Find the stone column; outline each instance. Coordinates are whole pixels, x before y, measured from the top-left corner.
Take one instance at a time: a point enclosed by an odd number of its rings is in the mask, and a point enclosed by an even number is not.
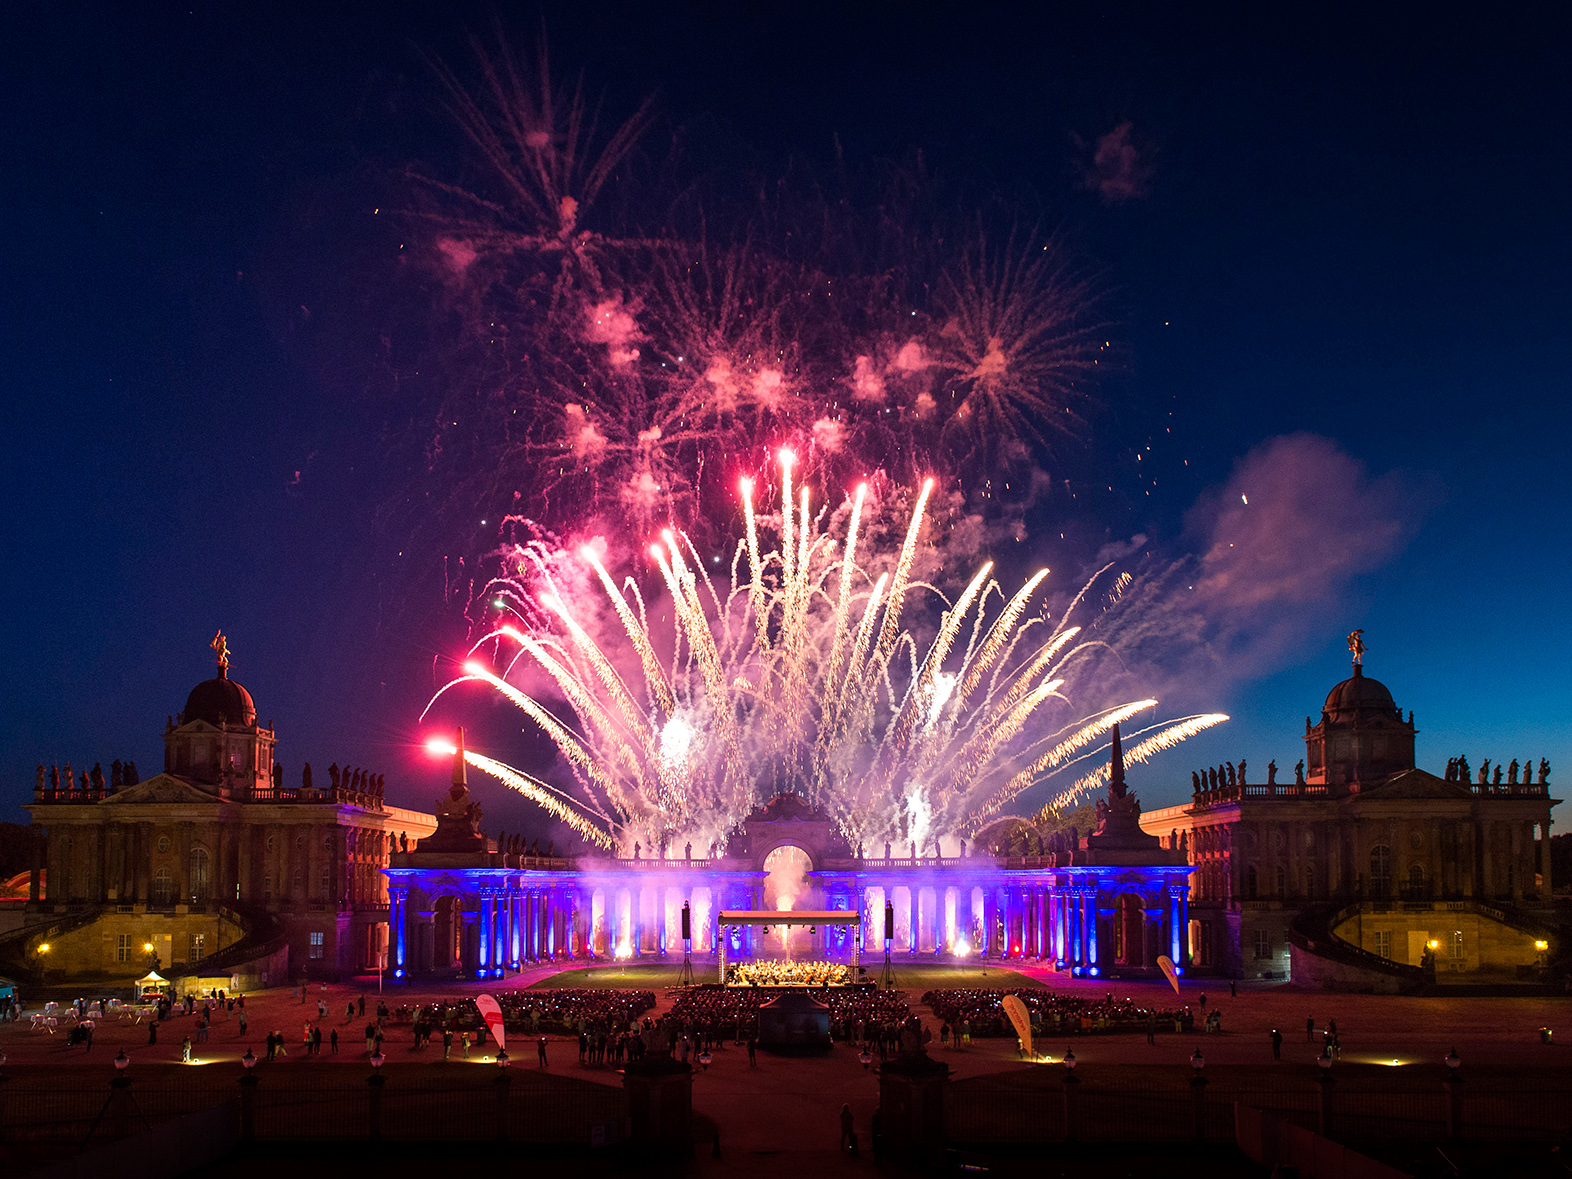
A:
[[[391,937],[390,954],[394,977],[407,976],[407,936],[408,916],[407,912],[409,888],[395,886],[391,888],[389,897]]]
[[[1540,899],[1542,904],[1548,906],[1553,903],[1553,890],[1550,834],[1551,826],[1551,818],[1548,809],[1539,826],[1540,833],[1539,852],[1541,859],[1541,880]]]
[[[481,889],[477,897],[478,909],[479,940],[477,946],[477,961],[474,968],[478,972],[489,973],[492,958],[493,942],[492,932],[494,899],[490,889]]]

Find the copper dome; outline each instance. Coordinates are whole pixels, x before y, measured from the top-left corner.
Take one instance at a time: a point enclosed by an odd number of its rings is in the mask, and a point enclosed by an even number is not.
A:
[[[189,694],[183,714],[185,724],[199,719],[215,726],[224,723],[235,726],[250,726],[256,723],[257,714],[251,695],[244,687],[222,674],[218,677],[199,683]]]
[[[1358,713],[1375,713],[1389,717],[1397,715],[1397,707],[1389,690],[1379,681],[1362,675],[1362,666],[1355,664],[1353,676],[1335,685],[1328,694],[1322,711],[1333,719],[1341,719],[1345,714]]]

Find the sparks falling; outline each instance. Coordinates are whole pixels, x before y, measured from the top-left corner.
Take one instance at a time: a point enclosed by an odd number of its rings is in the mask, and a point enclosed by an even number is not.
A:
[[[864,544],[867,485],[856,488],[840,536],[812,506],[809,488],[793,486],[794,456],[782,451],[777,544],[766,551],[752,481],[741,481],[744,526],[724,585],[711,578],[687,534],[669,529],[648,550],[663,589],[654,613],[634,578],[618,586],[592,545],[580,548],[576,563],[603,591],[616,622],[606,640],[590,634],[598,608],[576,609],[559,556],[534,543],[516,549],[512,574],[487,587],[503,616],[473,647],[462,671],[432,701],[462,683],[484,683],[515,706],[554,742],[574,781],[562,789],[496,760],[466,750],[467,763],[523,794],[594,843],[626,853],[634,847],[719,849],[749,810],[778,793],[791,790],[829,813],[854,847],[889,842],[931,848],[936,841],[967,836],[1009,801],[1094,753],[1111,728],[1157,707],[1145,698],[1086,715],[1063,691],[1073,666],[1107,651],[1070,622],[1087,590],[1055,621],[1040,595],[1050,571],[1041,569],[1008,598],[985,563],[938,619],[925,648],[906,620],[915,615],[926,632],[925,600],[938,591],[913,577],[933,482],[922,484],[898,551],[884,553]],[[1135,762],[1228,718],[1210,713],[1153,725],[1126,755]],[[572,712],[571,724],[516,684],[545,677]],[[1091,773],[1058,794],[1060,806],[1102,781]]]

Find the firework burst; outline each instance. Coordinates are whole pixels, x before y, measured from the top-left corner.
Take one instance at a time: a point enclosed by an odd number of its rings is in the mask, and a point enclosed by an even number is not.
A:
[[[482,683],[510,702],[553,741],[574,782],[563,789],[480,754],[465,753],[471,765],[526,795],[589,839],[606,847],[665,847],[684,841],[716,848],[757,803],[789,790],[829,812],[851,843],[934,841],[966,835],[1012,799],[1088,757],[1112,727],[1155,709],[1155,699],[1136,700],[1087,714],[1077,709],[1064,688],[1079,666],[1108,650],[1071,621],[1087,590],[1055,621],[1041,596],[1049,571],[1038,571],[1008,597],[985,563],[935,621],[925,606],[939,591],[916,577],[933,481],[921,486],[898,549],[868,545],[870,504],[864,484],[836,514],[814,507],[808,487],[794,483],[794,455],[783,451],[777,512],[761,517],[751,481],[741,483],[744,524],[725,583],[711,577],[686,533],[668,529],[648,550],[661,587],[652,600],[632,577],[618,585],[591,544],[567,558],[538,543],[513,551],[511,572],[487,588],[504,615],[472,648],[462,672],[432,699],[463,683]],[[1227,718],[1213,713],[1152,726],[1129,751],[1135,762]],[[591,585],[605,598],[613,623],[602,629],[603,606],[582,600]],[[1089,774],[1060,795],[1067,799],[1097,782]],[[565,701],[571,723],[542,701]]]

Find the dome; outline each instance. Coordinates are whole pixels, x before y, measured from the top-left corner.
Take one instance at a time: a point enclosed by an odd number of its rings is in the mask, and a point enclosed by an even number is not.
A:
[[[256,710],[251,695],[243,686],[221,674],[219,677],[199,683],[189,694],[183,714],[183,723],[201,720],[216,726],[223,722],[235,726],[249,726],[256,723]]]
[[[1355,664],[1353,676],[1332,687],[1323,706],[1323,712],[1335,719],[1339,718],[1339,714],[1358,712],[1368,713],[1372,712],[1387,716],[1397,715],[1397,708],[1390,692],[1380,681],[1363,676],[1361,665]]]

